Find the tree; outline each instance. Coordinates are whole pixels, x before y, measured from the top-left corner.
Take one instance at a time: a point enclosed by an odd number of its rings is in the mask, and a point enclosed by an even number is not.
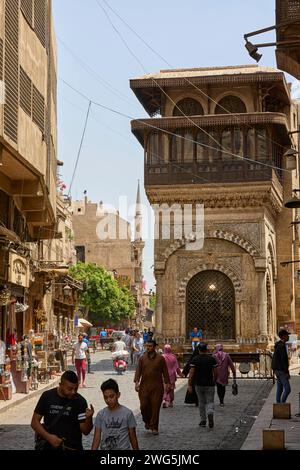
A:
[[[125,318],[131,317],[135,309],[135,302],[134,298],[126,286],[119,287],[118,282],[102,267],[89,263],[85,264],[80,262],[70,268],[70,275],[76,279],[82,281],[84,285],[84,290],[80,297],[80,303],[92,313],[93,319],[100,322],[109,320],[113,323]]]
[[[150,289],[149,294],[150,294],[149,298],[150,308],[153,310],[155,310],[156,304],[156,293],[154,292]]]

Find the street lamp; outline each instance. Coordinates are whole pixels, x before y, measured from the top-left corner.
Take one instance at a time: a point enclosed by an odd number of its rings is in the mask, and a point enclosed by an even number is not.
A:
[[[293,198],[287,201],[284,205],[285,207],[293,209],[298,208],[300,208],[300,199],[293,197]],[[294,193],[299,192],[300,192],[300,189],[294,189],[293,191]]]
[[[72,292],[72,288],[68,285],[65,285],[63,288],[63,292],[65,297],[70,298]]]
[[[282,46],[295,46],[300,45],[300,39],[291,40],[257,44],[253,44],[247,40],[248,38],[255,35],[270,31],[275,30],[283,26],[288,26],[292,25],[297,22],[296,21],[290,21],[282,23],[265,28],[245,34],[244,38],[246,42],[245,46],[248,51],[250,56],[258,62],[262,56],[262,55],[257,52],[259,47]]]

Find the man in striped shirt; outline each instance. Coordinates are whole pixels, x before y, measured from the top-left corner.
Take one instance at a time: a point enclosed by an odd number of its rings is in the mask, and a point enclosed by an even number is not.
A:
[[[46,447],[42,450],[63,448],[73,450],[83,450],[82,441],[82,434],[87,435],[91,432],[93,425],[92,417],[95,410],[91,404],[89,409],[88,405],[84,397],[77,393],[78,387],[78,378],[74,371],[67,370],[61,377],[61,381],[58,387],[44,392],[41,396],[36,406],[32,419],[31,426],[41,438],[47,440]],[[44,417],[44,423],[41,424],[42,417]]]

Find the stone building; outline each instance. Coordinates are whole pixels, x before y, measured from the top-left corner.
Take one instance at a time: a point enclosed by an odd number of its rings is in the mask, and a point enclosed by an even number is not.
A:
[[[125,284],[129,288],[136,298],[136,313],[139,317],[142,312],[142,298],[143,288],[142,283],[143,279],[142,270],[142,256],[144,245],[142,238],[142,218],[140,194],[140,189],[138,184],[135,218],[135,226],[134,241],[131,240],[131,234],[130,223],[119,216],[119,212],[108,211],[105,207],[102,202],[99,204],[88,201],[87,197],[82,201],[73,201],[72,205],[73,215],[73,225],[75,240],[75,247],[77,255],[77,261],[96,264],[103,267],[108,271],[117,279],[120,284]]]
[[[299,235],[295,225],[291,228],[291,212],[283,206],[283,201],[291,197],[293,188],[299,188],[298,161],[294,170],[284,168],[284,154],[292,142],[289,132],[299,127],[299,107],[291,102],[290,89],[282,72],[271,68],[250,65],[226,67],[168,70],[130,80],[130,86],[151,118],[132,121],[132,131],[144,148],[146,193],[152,207],[167,204],[171,208],[168,219],[171,236],[166,236],[161,210],[156,208],[157,237],[154,247],[154,256],[157,300],[155,325],[157,333],[169,337],[187,338],[194,325],[203,329],[208,340],[220,340],[235,348],[262,347],[273,341],[275,332],[281,322],[294,322],[295,330],[300,328],[300,316],[297,304],[298,263],[280,265],[284,260],[296,260],[299,250]],[[204,208],[203,240],[195,235],[197,224],[197,207],[202,204]],[[174,206],[183,214],[186,207],[192,207],[192,220],[186,225],[175,213]]]

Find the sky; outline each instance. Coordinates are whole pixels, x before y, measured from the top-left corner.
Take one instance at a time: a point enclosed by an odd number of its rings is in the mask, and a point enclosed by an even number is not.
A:
[[[92,105],[71,192],[72,200],[82,199],[85,190],[92,203],[101,201],[118,209],[122,199],[122,208],[127,197],[128,221],[133,217],[138,179],[141,183],[141,193],[145,219],[143,234],[146,244],[144,251],[143,272],[149,288],[153,288],[155,284],[153,273],[153,247],[150,225],[151,210],[144,191],[143,158],[143,149],[130,131],[130,119],[147,117],[146,112],[130,89],[129,80],[148,73],[170,68],[188,68],[251,64],[256,63],[248,54],[244,46],[244,34],[273,25],[275,21],[275,0],[254,0],[250,3],[244,0],[148,0],[53,0],[53,11],[58,53],[58,159],[65,163],[60,169],[61,178],[66,184],[68,193],[79,149],[90,99],[113,110],[131,116],[125,117],[98,106]],[[276,67],[274,46],[258,50],[263,56],[258,65]],[[275,42],[275,32],[261,34],[250,39],[254,43]],[[295,97],[300,97],[299,83],[287,74],[287,80],[294,83]],[[123,19],[157,54],[152,51],[124,24]]]

